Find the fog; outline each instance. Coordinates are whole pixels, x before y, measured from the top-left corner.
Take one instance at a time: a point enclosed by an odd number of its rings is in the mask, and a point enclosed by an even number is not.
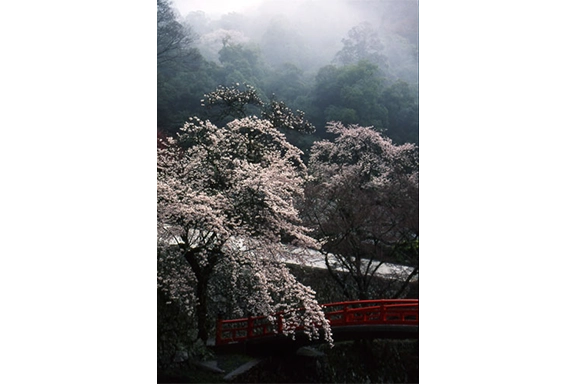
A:
[[[249,12],[263,2],[263,0],[215,0],[211,1],[207,0],[172,0],[173,7],[179,11],[181,15],[186,15],[191,12],[196,11],[202,11],[214,17],[220,16],[223,14],[234,12]]]
[[[220,85],[253,86],[264,101],[281,100],[291,109],[305,112],[308,121],[317,128],[313,138],[291,137],[299,147],[309,148],[314,140],[327,137],[326,122],[333,121],[373,127],[399,143],[418,143],[418,1],[413,0],[253,0],[245,2],[214,0],[172,0],[172,7],[167,18],[159,20],[158,39],[158,126],[167,132],[176,132],[189,116],[210,116],[199,100]],[[159,0],[159,11],[170,7],[165,0]]]
[[[411,83],[417,82],[417,41],[418,1],[404,0],[248,0],[241,1],[227,0],[173,0],[172,5],[178,10],[181,20],[191,26],[196,35],[195,45],[208,60],[218,62],[218,52],[222,48],[224,37],[227,42],[257,47],[268,64],[275,66],[291,63],[307,73],[313,73],[323,66],[333,63],[336,55],[343,47],[343,39],[349,38],[351,29],[362,24],[375,31],[383,46],[382,53],[387,57],[387,63],[382,63],[382,67],[391,66],[398,69],[395,75]]]

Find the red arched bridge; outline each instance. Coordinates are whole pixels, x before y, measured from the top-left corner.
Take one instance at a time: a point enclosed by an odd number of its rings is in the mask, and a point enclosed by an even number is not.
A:
[[[398,339],[418,338],[418,299],[384,299],[378,300],[348,301],[321,305],[330,324],[334,341],[340,341],[356,339],[391,338]],[[302,327],[297,327],[295,339],[284,336],[282,331],[284,331],[283,312],[273,315],[273,322],[266,316],[250,317],[231,320],[218,320],[216,332],[215,347],[220,348],[234,345],[238,346],[243,345],[243,350],[256,349],[275,346],[280,348],[288,346],[298,347],[314,343],[323,342],[323,338],[316,340],[311,340],[303,334]]]

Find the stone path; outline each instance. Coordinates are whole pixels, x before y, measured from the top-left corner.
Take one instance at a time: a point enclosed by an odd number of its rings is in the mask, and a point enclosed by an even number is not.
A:
[[[263,360],[261,359],[254,359],[242,365],[233,371],[224,376],[224,380],[230,381],[231,380],[235,377],[249,370],[258,364]]]
[[[211,372],[221,374],[226,372],[217,366],[217,361],[213,360],[212,361],[196,362],[194,363],[195,365]]]

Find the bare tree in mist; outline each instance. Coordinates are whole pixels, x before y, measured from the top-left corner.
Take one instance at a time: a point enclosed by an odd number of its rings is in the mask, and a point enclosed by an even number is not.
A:
[[[194,39],[194,35],[191,30],[176,20],[176,16],[170,4],[169,0],[157,0],[157,66],[166,62],[175,60],[184,56],[190,54],[190,45]]]

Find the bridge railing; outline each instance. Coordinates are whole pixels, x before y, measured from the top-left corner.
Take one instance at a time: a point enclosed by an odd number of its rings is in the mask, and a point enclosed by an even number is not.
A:
[[[249,317],[231,320],[225,320],[219,319],[217,324],[216,337],[216,345],[226,344],[234,342],[241,342],[250,339],[282,333],[283,329],[282,314],[281,313],[274,315],[275,321],[271,324],[267,316]]]
[[[329,320],[332,327],[350,325],[373,324],[417,325],[419,320],[418,315],[418,300],[403,299],[391,300],[376,300],[354,301],[335,303],[324,305],[326,313],[326,318]]]
[[[349,301],[321,305],[324,309],[326,318],[329,320],[331,327],[335,327],[366,324],[367,325],[381,324],[400,325],[418,325],[418,299],[386,299],[380,300]],[[283,312],[272,315],[273,321],[272,323],[267,316],[249,317],[231,320],[218,319],[216,334],[216,345],[228,344],[235,342],[241,342],[251,339],[279,334],[283,332]]]

